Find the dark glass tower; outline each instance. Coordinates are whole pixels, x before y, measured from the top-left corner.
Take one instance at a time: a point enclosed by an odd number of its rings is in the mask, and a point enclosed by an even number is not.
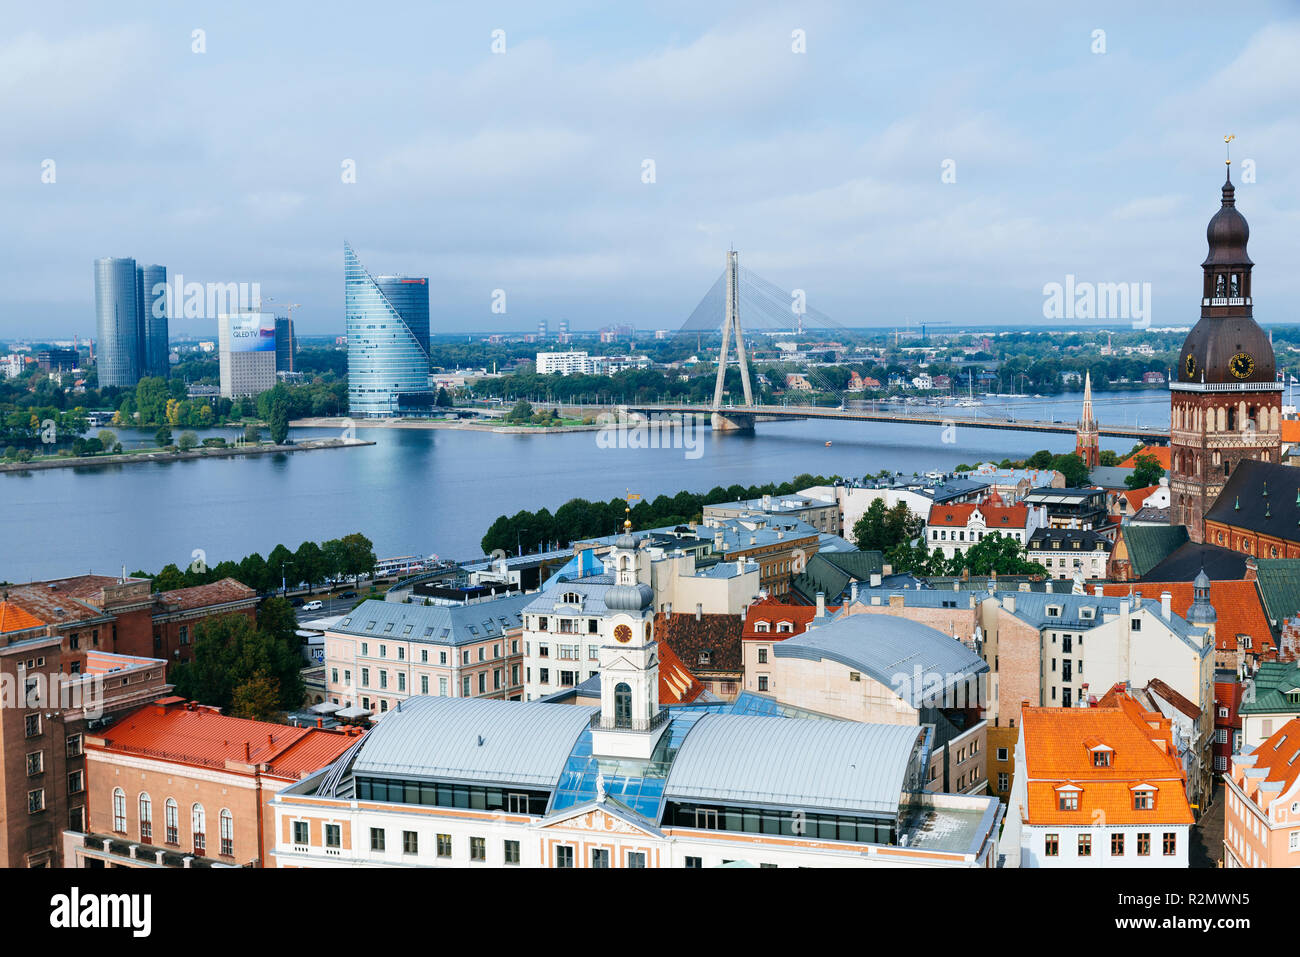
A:
[[[433,404],[428,385],[429,365],[429,310],[427,277],[371,276],[359,260],[350,245],[345,242],[345,311],[348,351],[349,404],[352,415],[377,416],[398,414],[400,410]]]
[[[139,281],[141,364],[141,376],[154,376],[168,378],[170,371],[166,285],[167,281],[167,267],[152,264],[137,267]]]
[[[134,388],[140,377],[141,359],[139,290],[141,281],[133,258],[101,258],[94,263],[97,336],[97,368],[100,388],[113,386],[125,388]]]

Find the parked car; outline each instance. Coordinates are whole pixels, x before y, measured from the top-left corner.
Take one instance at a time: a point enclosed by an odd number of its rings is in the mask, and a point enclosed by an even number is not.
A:
[[[323,602],[319,600],[314,600],[304,604],[302,607],[304,611],[312,611],[321,610],[323,607]]]
[[[354,590],[350,590],[340,594],[338,597],[342,599],[351,599],[356,598],[358,593]]]
[[[297,597],[291,600],[291,605],[294,607],[302,607],[306,601],[301,597]]]

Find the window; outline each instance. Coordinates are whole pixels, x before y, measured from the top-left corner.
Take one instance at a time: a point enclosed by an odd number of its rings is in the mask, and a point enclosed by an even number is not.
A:
[[[337,849],[341,848],[341,825],[335,824],[325,824],[324,829],[325,847],[328,849]]]
[[[1132,618],[1130,623],[1132,631],[1141,631],[1141,618]]]
[[[591,866],[594,868],[610,868],[610,853],[608,849],[602,848],[593,848],[591,854]]]
[[[152,806],[150,796],[146,793],[141,793],[138,798],[138,805],[140,836],[142,842],[152,844]]]
[[[1078,801],[1079,796],[1077,791],[1058,792],[1058,809],[1062,811],[1077,811],[1079,806]]]
[[[470,837],[470,860],[482,862],[486,860],[486,839],[482,837]]]
[[[165,803],[165,842],[170,845],[178,845],[178,805],[174,799],[168,798]],[[307,825],[302,822],[296,822],[295,829],[298,823],[305,829]],[[307,843],[305,835],[301,843]]]
[[[1111,751],[1103,749],[1098,749],[1093,752],[1093,759],[1092,763],[1094,767],[1103,768],[1111,766]]]
[[[1009,759],[1009,749],[1004,747],[998,747],[996,753],[996,757],[997,761],[1004,762]]]
[[[1125,852],[1124,843],[1124,834],[1120,833],[1112,833],[1111,838],[1111,856],[1123,856]]]
[[[1059,854],[1059,834],[1052,833],[1045,835],[1045,856],[1050,857],[1057,857]]]
[[[44,789],[37,789],[28,792],[29,806],[29,814],[39,813],[45,809],[44,793]]]
[[[997,788],[999,792],[1004,792],[1009,790],[1009,775],[1005,772],[998,772],[998,784]]]
[[[428,675],[420,675],[420,693],[423,695],[429,695],[429,686]]]
[[[757,659],[758,663],[763,664],[768,663],[768,649],[765,647],[760,647],[757,651]]]
[[[386,831],[381,828],[370,828],[370,849],[374,851],[384,852],[386,848]]]
[[[80,756],[83,752],[83,739],[81,733],[67,736],[65,743],[66,747],[66,756],[72,758]]]
[[[574,868],[574,847],[570,846],[558,846],[556,849],[556,862],[555,866],[558,868]]]
[[[1083,857],[1087,857],[1091,856],[1091,835],[1087,834],[1080,834],[1078,837],[1078,856]]]
[[[506,840],[504,843],[504,862],[509,865],[518,865],[520,862],[520,842],[516,840]]]
[[[84,772],[80,771],[71,772],[68,776],[68,795],[80,794],[84,789]]]
[[[1176,832],[1164,832],[1162,844],[1163,856],[1172,856],[1176,855],[1176,851],[1177,837]],[[1292,833],[1293,843],[1296,835]]]
[[[442,858],[450,858],[452,855],[452,842],[451,835],[447,834],[437,834],[437,857]]]
[[[196,803],[192,805],[192,829],[194,854],[201,855],[206,851],[205,830],[206,821],[205,810],[201,804]]]
[[[629,851],[627,854],[627,867],[632,868],[646,868],[646,856],[644,852],[639,852]]]
[[[412,855],[418,854],[418,833],[414,831],[403,831],[403,854]]]
[[[768,675],[760,675],[758,678],[758,690],[761,692],[765,692],[769,690],[768,683]]]
[[[26,715],[24,720],[25,734],[26,737],[33,737],[41,734],[41,717],[39,713]]]
[[[113,829],[115,833],[126,834],[126,817],[125,792],[120,788],[115,788],[112,794],[113,820]]]
[[[685,856],[684,866],[689,869],[702,869],[702,858],[697,856]]]
[[[37,751],[26,755],[27,776],[33,776],[43,773],[43,751]]]
[[[219,815],[219,838],[220,842],[219,851],[222,856],[233,856],[233,817],[229,810],[223,808]]]
[[[1136,852],[1138,856],[1149,856],[1151,844],[1150,833],[1143,832],[1137,834],[1136,847]]]
[[[1133,806],[1134,810],[1152,810],[1154,801],[1153,798],[1153,792],[1146,790],[1134,791],[1133,802]]]

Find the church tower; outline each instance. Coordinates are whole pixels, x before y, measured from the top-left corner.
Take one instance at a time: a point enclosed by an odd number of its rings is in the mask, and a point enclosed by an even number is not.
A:
[[[610,630],[600,650],[601,709],[598,723],[592,729],[593,753],[601,756],[649,759],[667,722],[658,700],[658,648],[654,633],[653,589],[637,581],[637,542],[631,534],[630,515],[611,552],[616,584],[606,591],[604,598]]]
[[[1100,465],[1099,430],[1093,411],[1090,371],[1085,373],[1085,387],[1082,413],[1076,435],[1076,446],[1075,453],[1089,470]]]
[[[1209,251],[1204,263],[1201,317],[1184,342],[1175,375],[1171,377],[1171,414],[1170,523],[1186,525],[1192,542],[1204,542],[1203,519],[1239,462],[1248,459],[1279,463],[1282,385],[1276,381],[1275,358],[1270,339],[1253,318],[1252,262],[1247,253],[1249,226],[1237,208],[1230,173],[1222,189],[1221,207],[1210,220],[1207,230]]]

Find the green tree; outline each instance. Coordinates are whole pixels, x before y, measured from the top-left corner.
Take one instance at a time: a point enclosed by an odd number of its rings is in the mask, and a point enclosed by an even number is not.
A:
[[[282,544],[277,544],[268,555],[266,560],[268,572],[274,585],[286,584],[291,586],[298,581],[296,568],[293,563],[294,553]]]
[[[276,386],[272,396],[269,420],[271,441],[277,445],[283,445],[288,437],[289,425],[289,401],[282,384]]]
[[[1048,575],[1047,569],[1037,563],[1028,561],[1024,556],[1023,546],[1012,537],[996,533],[985,534],[983,539],[971,545],[961,557],[950,561],[948,574],[957,575],[968,568],[971,575],[988,575],[995,572],[1001,575]]]
[[[439,387],[435,400],[435,405],[440,408],[451,408],[453,405],[452,399],[444,387]]]
[[[1087,486],[1089,477],[1089,469],[1078,455],[1074,453],[1053,456],[1050,460],[1047,467],[1059,472],[1064,476],[1066,487],[1075,488]]]
[[[195,448],[199,444],[197,435],[192,431],[183,431],[179,437],[178,446],[181,451],[189,451]]]
[[[511,410],[505,417],[507,421],[514,423],[522,423],[531,421],[534,414],[533,406],[525,400],[519,399],[515,404]]]
[[[261,428],[255,423],[249,423],[245,426],[244,433],[244,442],[255,445],[260,442]]]
[[[328,575],[326,557],[321,547],[312,541],[303,541],[293,556],[293,573],[296,580],[306,582],[310,588],[322,584]]]
[[[155,434],[155,442],[157,446],[162,447],[171,446],[173,439],[171,430],[166,426],[161,426]]]
[[[240,574],[237,579],[247,586],[261,593],[271,592],[278,583],[272,580],[268,566],[259,553],[253,553],[240,561]]]
[[[270,597],[263,600],[257,609],[257,627],[265,634],[294,648],[300,647],[301,643],[297,634],[298,623],[295,610],[289,601],[279,597]]]
[[[301,661],[297,648],[262,631],[251,618],[243,614],[230,614],[204,620],[195,629],[194,661],[178,664],[172,671],[177,694],[227,710],[234,704],[236,690],[256,679],[272,679],[278,683],[277,710],[287,710],[301,706],[304,692],[300,671]],[[265,689],[247,689],[241,699],[248,708],[256,702],[265,703]]]
[[[344,536],[340,541],[343,548],[343,560],[342,571],[344,575],[361,577],[370,575],[373,571],[377,559],[373,549],[373,543],[361,533],[357,532]]]
[[[118,439],[115,433],[107,429],[99,431],[97,437],[101,444],[103,449],[110,450],[117,444]]]
[[[1111,467],[1118,466],[1119,460],[1117,453],[1112,450],[1101,450],[1099,454],[1099,465],[1106,467]]]
[[[279,681],[267,674],[259,672],[245,680],[233,690],[229,714],[234,717],[260,721],[270,721],[278,719],[283,713],[282,698]]]
[[[1165,474],[1165,470],[1153,454],[1139,454],[1136,459],[1133,473],[1125,478],[1125,484],[1130,489],[1138,489],[1156,485]]]
[[[163,567],[157,575],[153,577],[151,587],[153,591],[168,591],[186,587],[186,583],[183,572],[172,562]]]

